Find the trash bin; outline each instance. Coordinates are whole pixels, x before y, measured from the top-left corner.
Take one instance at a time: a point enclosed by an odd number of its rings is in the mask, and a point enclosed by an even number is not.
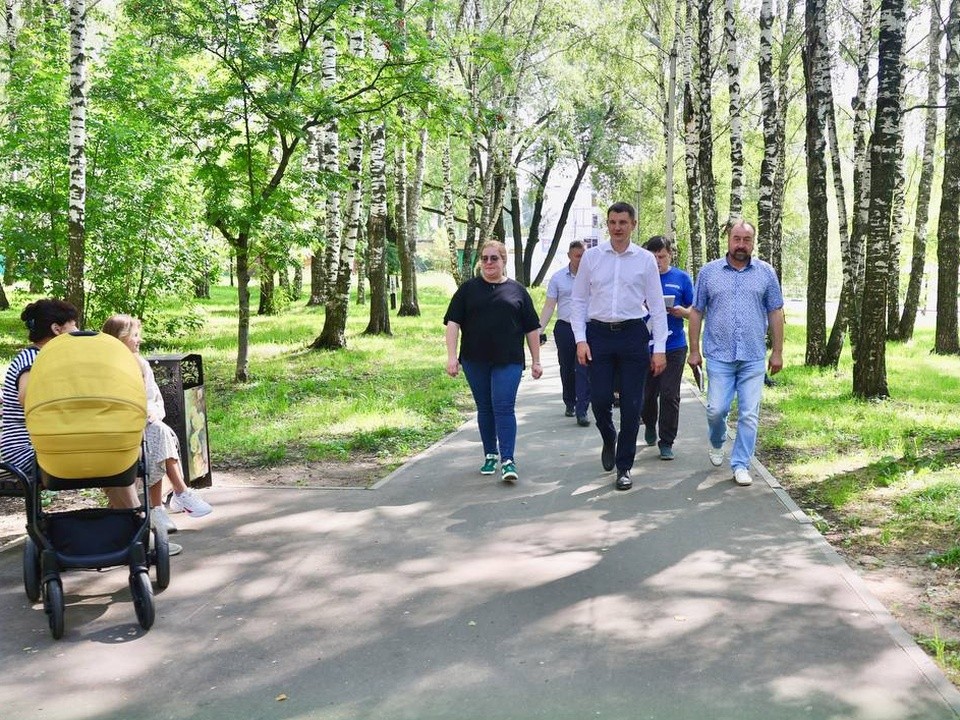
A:
[[[193,488],[209,487],[212,483],[209,451],[202,358],[199,354],[150,355],[147,359],[152,368],[164,402],[166,413],[164,422],[172,428],[179,439],[181,460],[185,482]]]

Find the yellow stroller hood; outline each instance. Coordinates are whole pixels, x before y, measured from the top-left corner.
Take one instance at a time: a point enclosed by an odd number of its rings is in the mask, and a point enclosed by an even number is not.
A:
[[[80,333],[59,335],[44,345],[31,368],[25,399],[25,417],[27,429],[36,452],[38,465],[51,476],[63,479],[85,479],[114,476],[127,470],[138,460],[146,418],[145,384],[138,364],[132,353],[121,341],[110,335]]]

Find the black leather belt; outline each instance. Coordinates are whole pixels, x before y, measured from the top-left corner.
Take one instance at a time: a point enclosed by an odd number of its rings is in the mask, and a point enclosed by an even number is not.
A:
[[[644,319],[636,318],[613,322],[607,322],[596,320],[589,320],[590,324],[601,327],[611,332],[618,332],[632,326],[643,322]]]

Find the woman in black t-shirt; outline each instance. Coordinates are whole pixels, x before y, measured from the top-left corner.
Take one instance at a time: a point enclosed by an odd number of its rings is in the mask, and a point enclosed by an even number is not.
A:
[[[539,353],[539,319],[530,296],[522,285],[506,276],[507,253],[504,243],[490,240],[482,245],[479,258],[480,274],[462,284],[451,299],[444,320],[446,326],[447,372],[451,377],[457,377],[461,364],[477,406],[479,429],[486,459],[480,471],[484,475],[494,475],[499,457],[503,481],[516,481],[518,477],[514,461],[514,451],[517,431],[515,401],[525,359],[522,340],[526,337],[532,360],[532,377],[537,380],[542,374]],[[457,355],[457,338],[461,333],[460,349]]]

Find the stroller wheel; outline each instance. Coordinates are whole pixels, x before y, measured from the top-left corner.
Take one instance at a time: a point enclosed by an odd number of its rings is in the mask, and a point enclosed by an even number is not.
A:
[[[31,602],[36,602],[41,597],[41,573],[39,553],[35,543],[29,536],[26,540],[23,551],[23,581],[26,595]]]
[[[155,612],[152,589],[147,572],[138,572],[131,575],[129,579],[130,589],[138,621],[145,630],[149,630],[155,620]]]
[[[46,582],[44,586],[44,609],[47,614],[49,626],[53,639],[60,639],[64,632],[64,601],[61,581],[58,577]]]
[[[167,534],[158,528],[152,530],[154,544],[154,548],[151,554],[151,558],[155,566],[156,582],[156,586],[160,591],[168,587],[170,580],[170,564],[169,541]]]

